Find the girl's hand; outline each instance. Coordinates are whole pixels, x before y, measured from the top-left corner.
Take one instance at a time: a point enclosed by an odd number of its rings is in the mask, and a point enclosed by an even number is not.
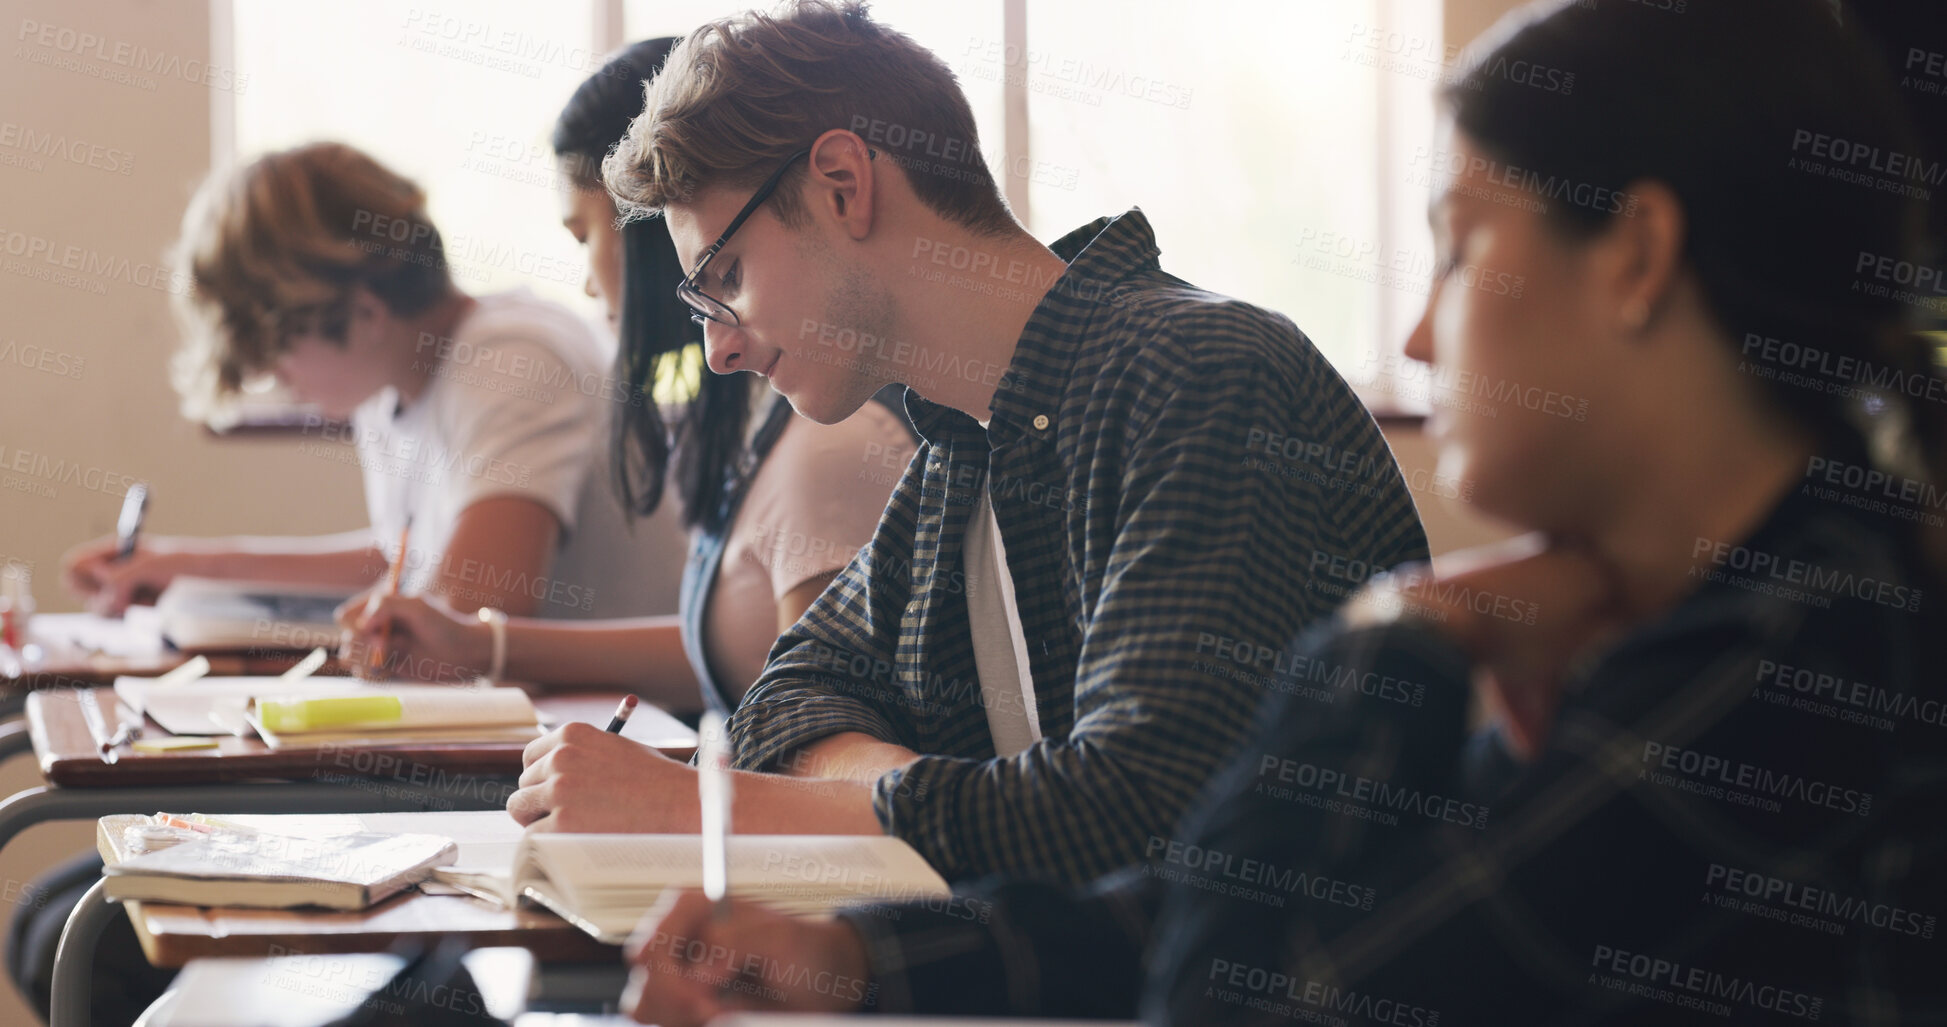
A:
[[[466,681],[487,672],[492,656],[492,629],[475,617],[461,614],[434,599],[388,594],[384,586],[378,586],[340,606],[335,615],[344,632],[339,659],[359,671],[366,667],[372,647],[385,644],[382,669],[389,676],[431,681]],[[389,624],[390,640],[384,637]]]
[[[1488,716],[1499,721],[1517,757],[1531,758],[1544,741],[1559,704],[1563,679],[1578,656],[1613,637],[1626,623],[1616,571],[1590,551],[1534,534],[1444,557],[1435,568],[1395,575],[1370,585],[1349,603],[1346,616],[1352,623],[1384,617],[1414,617],[1448,637],[1475,659],[1474,686]]]
[[[64,582],[70,590],[85,598],[91,611],[104,616],[119,616],[136,600],[152,601],[177,575],[195,574],[203,562],[199,554],[182,551],[171,539],[155,539],[140,543],[128,559],[118,561],[119,541],[111,534],[74,547],[63,556]]]

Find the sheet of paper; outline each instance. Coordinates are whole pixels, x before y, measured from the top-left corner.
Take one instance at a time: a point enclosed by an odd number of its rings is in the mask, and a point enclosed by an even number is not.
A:
[[[30,637],[52,655],[70,657],[97,654],[129,660],[159,660],[164,652],[158,614],[152,606],[131,606],[123,617],[118,619],[80,613],[39,614],[30,621]]]
[[[275,676],[211,676],[181,685],[158,685],[156,678],[125,676],[117,678],[114,686],[117,697],[137,714],[146,714],[172,734],[204,735],[236,732],[244,723],[243,711],[253,696],[301,694],[306,697],[364,694],[379,691],[411,696],[429,705],[443,704],[463,707],[478,702],[488,690],[466,685],[433,685],[399,682],[366,682],[348,677],[308,678],[294,685]],[[526,699],[515,691],[517,698],[498,700],[517,706]]]
[[[252,814],[220,815],[217,819],[256,830],[292,836],[316,838],[363,833],[434,834],[453,839],[459,850],[455,865],[485,869],[509,867],[523,834],[523,828],[503,810],[342,814]],[[197,812],[192,810],[169,810],[178,813]]]
[[[500,870],[510,867],[524,832],[520,824],[503,810],[447,811],[425,813],[383,813],[358,815],[362,830],[376,832],[422,833],[440,834],[456,842],[460,851],[453,865],[465,870]]]

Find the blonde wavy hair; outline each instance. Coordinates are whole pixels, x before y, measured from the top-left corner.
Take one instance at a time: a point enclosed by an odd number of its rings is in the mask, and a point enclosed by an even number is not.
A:
[[[986,234],[1018,228],[981,153],[974,116],[953,72],[940,58],[905,35],[871,20],[866,3],[792,0],[769,14],[755,10],[702,25],[677,45],[645,91],[645,107],[603,165],[604,182],[626,217],[654,215],[670,202],[690,202],[700,190],[720,185],[755,187],[790,156],[830,129],[849,129],[904,172],[918,198],[937,214]],[[805,169],[792,167],[769,202],[786,225],[798,225],[803,214],[797,188]]]
[[[186,211],[171,265],[188,272],[192,287],[176,297],[175,310],[184,337],[171,369],[186,417],[221,425],[233,417],[236,397],[248,379],[269,372],[298,332],[313,331],[342,342],[353,288],[365,286],[399,316],[418,314],[448,295],[453,288],[439,233],[427,215],[424,191],[360,150],[342,143],[322,142],[268,154],[232,171],[214,173],[202,184]]]

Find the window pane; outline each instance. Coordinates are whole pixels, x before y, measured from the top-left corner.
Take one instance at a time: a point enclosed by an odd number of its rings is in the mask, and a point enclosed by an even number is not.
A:
[[[1387,63],[1388,36],[1440,40],[1435,0],[1336,0],[1330,3],[1229,0],[1207,17],[1179,0],[1029,0],[1026,53],[993,48],[965,59],[1023,82],[1029,91],[1030,153],[1011,170],[1029,175],[1033,231],[1045,241],[1099,216],[1140,206],[1156,228],[1164,268],[1198,285],[1266,306],[1289,315],[1349,378],[1365,380],[1373,352],[1399,346],[1402,311],[1414,311],[1424,294],[1431,251],[1424,220],[1425,187],[1411,186],[1386,145],[1431,140],[1431,92],[1440,67]]]
[[[931,50],[953,69],[974,113],[981,149],[997,176],[1004,163],[1003,82],[999,75],[969,74],[987,69],[967,62],[967,55],[1000,46],[1003,29],[1001,0],[971,0],[959,3],[942,3],[938,0],[875,0],[871,8],[874,18],[903,32]]]
[[[327,4],[296,4],[283,0],[234,0],[236,59],[250,86],[236,95],[236,138],[240,158],[317,139],[337,139],[362,148],[426,189],[431,215],[443,233],[457,285],[474,294],[523,285],[592,315],[596,308],[581,292],[585,262],[574,240],[562,229],[549,138],[557,111],[580,82],[599,67],[604,55],[592,50],[591,4],[569,2],[540,4],[521,0],[470,0],[441,7],[399,0],[340,0]]]

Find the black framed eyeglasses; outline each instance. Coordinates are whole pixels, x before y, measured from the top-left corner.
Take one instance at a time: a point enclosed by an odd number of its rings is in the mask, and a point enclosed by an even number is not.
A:
[[[714,243],[704,252],[693,269],[677,286],[677,296],[692,309],[692,320],[700,324],[711,321],[734,327],[741,323],[737,315],[726,303],[701,291],[696,284],[705,268],[740,227],[776,189],[787,170],[799,159],[807,156],[812,150],[808,147],[789,156],[759,187]],[[876,149],[867,147],[868,160],[876,160]]]
[[[786,172],[797,160],[808,155],[811,149],[804,148],[791,155],[761,184],[751,198],[712,245],[703,253],[692,270],[677,286],[677,296],[693,310],[691,318],[699,324],[711,321],[730,326],[737,326],[740,322],[737,315],[728,305],[700,290],[696,284],[705,268],[740,227],[775,190]]]

